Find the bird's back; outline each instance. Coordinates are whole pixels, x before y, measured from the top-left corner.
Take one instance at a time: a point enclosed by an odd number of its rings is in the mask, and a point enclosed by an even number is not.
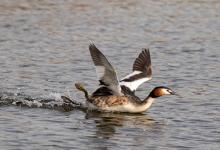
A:
[[[88,105],[89,108],[90,106],[93,110],[95,107],[95,109],[107,111],[111,111],[126,112],[135,111],[136,107],[138,107],[142,102],[138,97],[133,94],[130,93],[130,96],[128,93],[122,96],[114,95],[107,89],[104,88],[106,87],[103,87],[98,89],[89,97],[91,98],[87,99]]]

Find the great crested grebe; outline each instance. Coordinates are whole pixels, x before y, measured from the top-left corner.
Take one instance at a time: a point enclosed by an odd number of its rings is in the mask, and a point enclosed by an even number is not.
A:
[[[147,110],[152,104],[156,98],[165,95],[172,95],[176,94],[169,88],[164,86],[159,86],[154,88],[150,93],[143,101],[138,98],[135,94],[136,89],[143,83],[151,79],[152,73],[151,65],[151,61],[149,49],[143,49],[139,55],[134,62],[133,67],[133,72],[121,80],[119,81],[116,74],[115,70],[106,58],[98,49],[94,44],[90,44],[89,48],[92,59],[95,65],[100,84],[100,87],[95,91],[90,96],[86,90],[81,83],[76,83],[75,85],[77,89],[84,92],[86,100],[87,108],[90,110],[96,109],[95,110],[111,112],[122,112],[137,113],[141,113]]]

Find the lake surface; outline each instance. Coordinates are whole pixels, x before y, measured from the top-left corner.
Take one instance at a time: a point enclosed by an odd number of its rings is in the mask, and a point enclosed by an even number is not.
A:
[[[19,0],[12,1],[1,0],[0,5],[0,107],[0,149],[16,150],[21,149],[54,149],[98,149],[102,150],[113,149],[191,149],[220,150],[220,19],[220,1],[216,0],[159,0],[137,1],[127,0],[123,1],[117,0],[108,0],[104,1],[90,0],[81,1],[61,0],[50,1],[42,0],[37,1]],[[154,86],[165,85],[176,91],[180,96],[166,96],[158,99],[146,113],[137,115],[85,112],[75,109],[67,111],[61,109],[62,103],[59,95],[65,95],[81,102],[85,100],[82,94],[74,89],[74,83],[79,81],[84,83],[87,89],[92,93],[98,86],[95,70],[89,54],[88,48],[89,42],[94,42],[99,49],[105,54],[117,71],[119,79],[131,72],[133,62],[143,48],[150,48],[153,71],[153,79],[142,85],[136,93],[140,98],[144,99]],[[47,106],[41,107],[41,100],[48,100]]]

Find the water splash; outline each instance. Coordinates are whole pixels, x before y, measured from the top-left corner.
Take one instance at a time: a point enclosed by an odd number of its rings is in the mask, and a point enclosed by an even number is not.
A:
[[[40,108],[53,109],[65,111],[69,111],[73,110],[76,106],[71,103],[69,103],[65,101],[61,98],[62,94],[60,93],[50,93],[41,97],[33,97],[26,95],[25,94],[16,92],[17,93],[3,92],[5,93],[0,93],[0,106],[10,106],[10,105],[32,108]]]

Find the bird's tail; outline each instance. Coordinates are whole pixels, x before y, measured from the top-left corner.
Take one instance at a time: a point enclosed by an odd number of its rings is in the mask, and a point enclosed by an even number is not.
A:
[[[75,87],[80,91],[84,92],[86,99],[89,99],[89,95],[87,90],[84,88],[83,84],[79,83],[75,83]]]

